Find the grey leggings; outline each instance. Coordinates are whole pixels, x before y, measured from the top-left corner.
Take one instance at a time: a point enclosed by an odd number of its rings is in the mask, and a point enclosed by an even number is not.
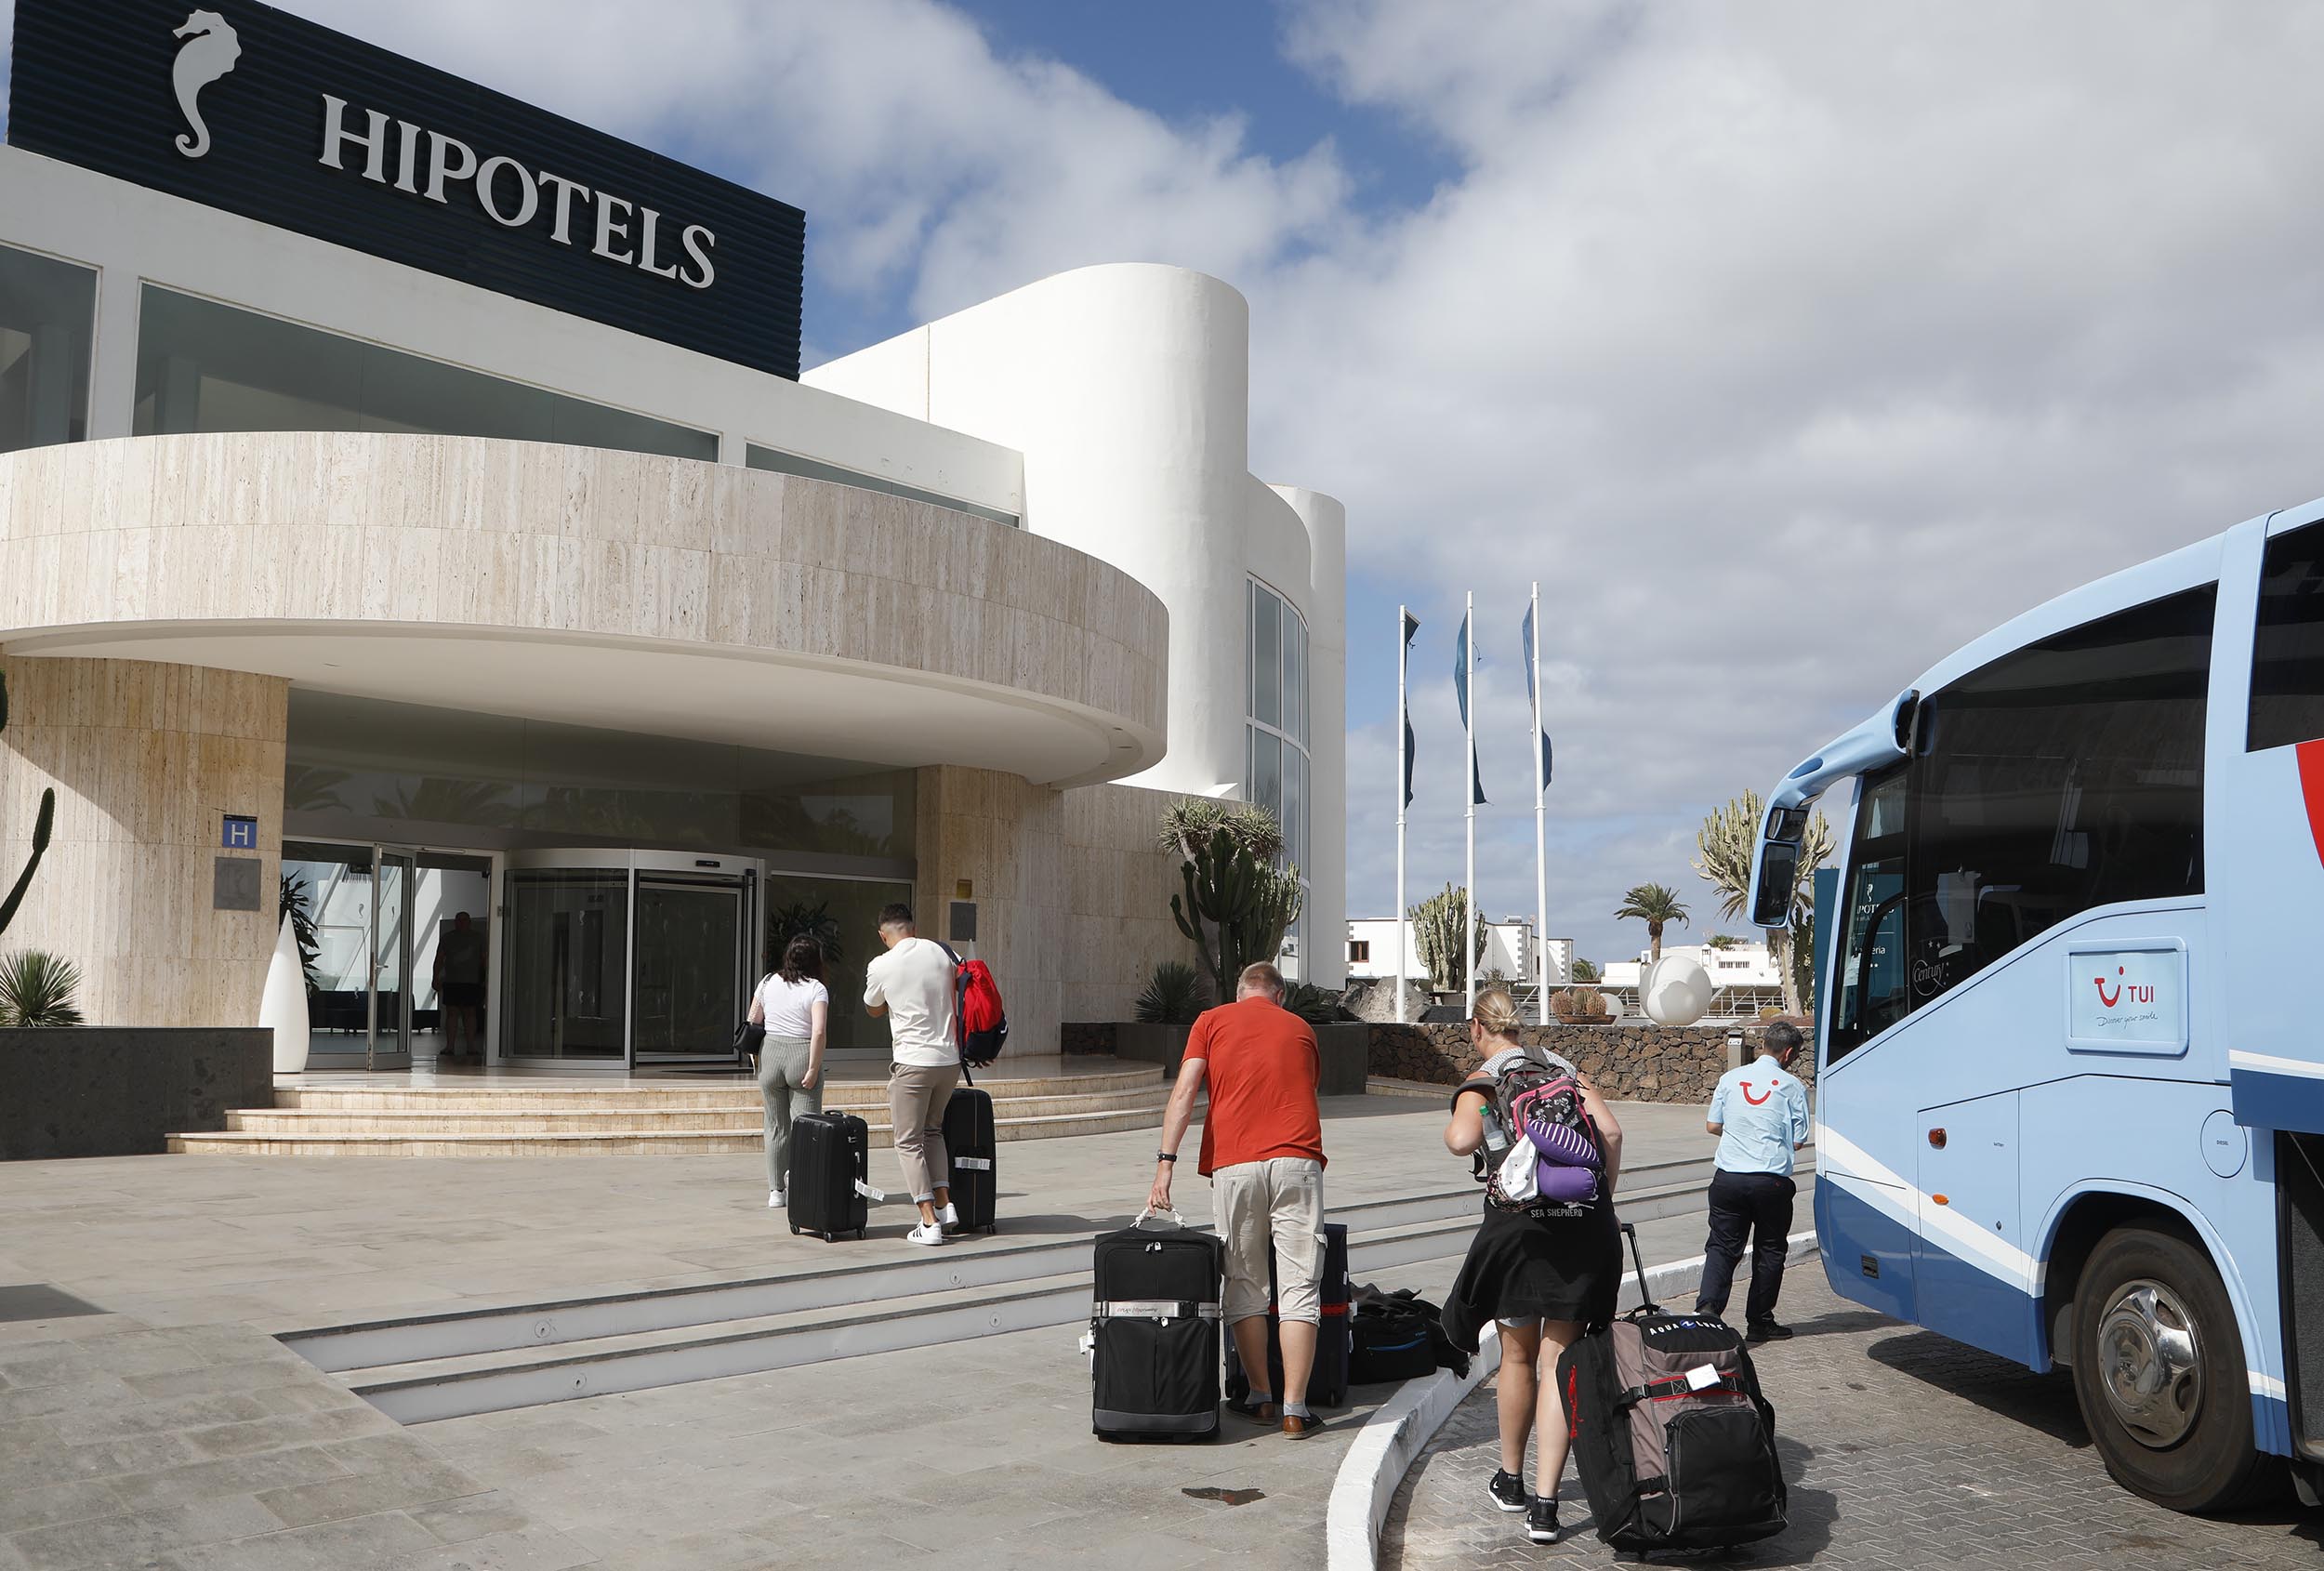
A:
[[[821,1084],[811,1089],[799,1089],[810,1063],[812,1043],[806,1038],[770,1035],[764,1040],[759,1058],[759,1079],[764,1108],[764,1140],[769,1190],[786,1190],[793,1117],[822,1111],[823,1090]]]

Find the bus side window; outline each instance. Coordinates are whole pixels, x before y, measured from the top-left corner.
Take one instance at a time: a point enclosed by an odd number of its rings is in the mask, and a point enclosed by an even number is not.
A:
[[[1841,942],[1836,947],[1835,974],[1822,983],[1837,999],[1828,1057],[1834,1063],[1908,1012],[1905,966],[1904,840],[1906,775],[1900,771],[1865,785],[1840,908]]]
[[[2277,535],[2266,543],[2260,581],[2247,732],[2247,751],[2255,751],[2324,737],[2324,523],[2312,523]]]

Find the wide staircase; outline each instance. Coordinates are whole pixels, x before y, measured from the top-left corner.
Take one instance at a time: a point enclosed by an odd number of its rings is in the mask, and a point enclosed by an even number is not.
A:
[[[394,1085],[388,1076],[354,1076],[361,1083],[331,1085],[327,1075],[310,1075],[276,1088],[274,1106],[229,1112],[225,1131],[172,1135],[171,1152],[234,1155],[512,1156],[748,1154],[759,1151],[764,1121],[757,1085],[742,1077],[635,1080],[443,1076]],[[997,1130],[1000,1141],[1044,1139],[1159,1127],[1169,1090],[1160,1066],[1103,1059],[1001,1061],[976,1080],[994,1098]],[[875,1149],[892,1145],[884,1082],[844,1064],[825,1087],[825,1106],[864,1117]]]

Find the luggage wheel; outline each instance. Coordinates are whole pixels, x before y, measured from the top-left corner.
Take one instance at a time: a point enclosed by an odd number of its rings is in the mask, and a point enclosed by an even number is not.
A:
[[[800,1234],[801,1229],[796,1224],[790,1225],[790,1233],[795,1236]]]

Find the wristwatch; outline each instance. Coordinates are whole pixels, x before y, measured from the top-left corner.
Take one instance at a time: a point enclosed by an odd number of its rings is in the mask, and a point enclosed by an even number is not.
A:
[[[1177,1154],[1158,1151],[1156,1158],[1159,1162],[1174,1164],[1178,1159]]]

